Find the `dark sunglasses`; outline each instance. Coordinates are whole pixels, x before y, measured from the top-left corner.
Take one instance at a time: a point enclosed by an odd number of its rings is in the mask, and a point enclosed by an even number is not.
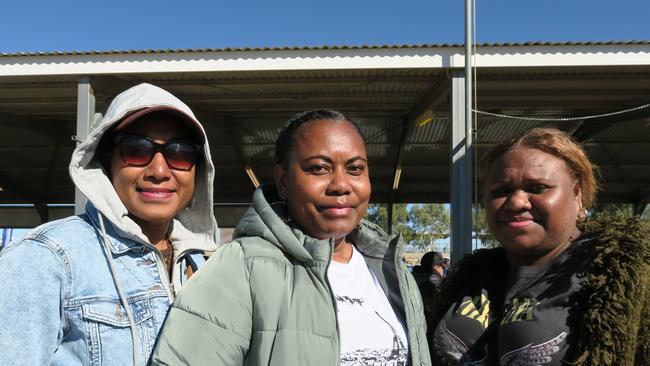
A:
[[[116,135],[115,142],[124,163],[130,166],[141,167],[148,165],[153,159],[156,153],[161,152],[167,164],[171,169],[188,171],[196,164],[199,159],[201,151],[201,146],[188,141],[172,140],[165,143],[157,143],[147,137],[134,135]]]

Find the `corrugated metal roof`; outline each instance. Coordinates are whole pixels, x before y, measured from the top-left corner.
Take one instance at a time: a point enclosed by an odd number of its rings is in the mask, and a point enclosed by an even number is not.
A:
[[[425,143],[429,142],[442,143],[449,143],[450,139],[450,127],[451,121],[449,117],[435,117],[429,122],[422,125],[423,121],[416,121],[414,126],[412,128],[412,135],[407,143]]]
[[[400,202],[447,201],[448,197],[451,114],[448,89],[437,96],[428,95],[441,80],[435,76],[441,71],[419,66],[415,68],[371,69],[254,70],[118,74],[94,76],[97,111],[103,111],[113,95],[123,88],[138,82],[150,82],[161,86],[188,103],[197,113],[209,133],[216,169],[215,198],[217,202],[244,202],[250,199],[252,186],[243,168],[244,163],[251,164],[261,181],[272,181],[273,144],[281,127],[292,114],[317,107],[337,108],[357,121],[367,139],[374,201],[384,201],[391,197]],[[69,136],[75,134],[77,76],[36,75],[28,78],[12,76],[0,78],[0,139],[12,144],[5,147],[7,159],[0,163],[0,174],[29,191],[44,195],[48,202],[72,202],[74,189],[71,182],[67,181],[67,191],[57,185],[66,177],[67,158],[75,146]],[[648,103],[650,92],[650,65],[639,65],[571,68],[533,67],[487,69],[478,71],[478,109],[503,114],[530,117],[573,117],[612,112]],[[595,163],[604,167],[605,199],[624,202],[635,202],[643,191],[649,189],[646,175],[634,174],[635,170],[649,172],[650,130],[646,113],[611,121],[613,126],[599,132],[597,124],[591,138],[587,140],[587,151]],[[479,115],[476,148],[478,158],[492,145],[515,133],[551,123],[508,119]],[[401,45],[403,46],[319,47],[287,48],[106,51],[102,54],[155,53],[222,51],[240,51],[439,47],[460,45]],[[423,98],[436,99],[435,106],[413,123],[400,156],[398,149],[404,118],[420,108]],[[484,44],[480,46],[647,45],[650,41],[636,42],[593,42]],[[0,202],[24,202],[28,195],[6,189],[0,195]],[[399,190],[391,195],[394,168],[398,155],[403,171]],[[54,163],[42,157],[55,149],[60,144]],[[565,130],[579,126],[572,122],[554,124]],[[90,54],[94,52],[20,54],[35,55]],[[60,133],[46,140],[42,133],[48,129]],[[54,168],[53,181],[48,181],[47,165]],[[433,114],[434,120],[419,127],[423,120]],[[256,58],[268,55],[248,54],[242,56]],[[591,127],[589,121],[582,125],[587,132]],[[42,190],[30,181],[41,181]],[[23,130],[13,133],[19,124]],[[21,60],[8,60],[19,65]]]
[[[438,44],[414,44],[392,45],[362,45],[358,46],[350,45],[298,46],[270,47],[236,47],[214,48],[192,48],[170,49],[143,49],[121,50],[101,50],[79,51],[48,51],[5,53],[0,53],[0,57],[33,56],[58,56],[81,55],[106,55],[129,54],[150,54],[183,53],[223,52],[270,51],[303,51],[326,50],[351,50],[374,49],[396,49],[419,48],[444,48],[463,47],[463,43],[442,43]],[[477,47],[510,47],[533,46],[566,46],[621,45],[649,45],[650,41],[644,40],[632,40],[628,41],[574,41],[554,42],[546,41],[487,43],[478,44]]]

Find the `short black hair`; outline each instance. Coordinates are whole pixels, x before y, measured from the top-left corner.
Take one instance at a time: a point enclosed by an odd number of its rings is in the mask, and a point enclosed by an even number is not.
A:
[[[355,129],[361,138],[365,148],[366,144],[365,138],[358,124],[340,112],[330,109],[314,109],[298,113],[289,119],[280,133],[276,141],[275,148],[275,162],[279,165],[286,166],[288,162],[288,156],[295,142],[296,133],[299,128],[307,123],[321,120],[332,121],[344,121],[350,123]]]
[[[445,260],[439,252],[432,251],[424,254],[420,261],[420,265],[423,270],[428,273],[431,273],[434,265],[444,266]]]

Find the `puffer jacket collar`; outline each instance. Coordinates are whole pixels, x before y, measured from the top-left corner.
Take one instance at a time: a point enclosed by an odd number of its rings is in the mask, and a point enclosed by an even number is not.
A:
[[[423,324],[421,303],[416,285],[401,263],[401,256],[403,252],[403,243],[398,236],[387,236],[378,226],[361,219],[360,228],[352,232],[349,237],[363,256],[369,269],[377,278],[398,316],[407,325],[412,364],[425,365],[430,364],[424,330],[418,330]],[[303,265],[312,269],[323,280],[331,296],[331,289],[325,279],[328,265],[332,258],[333,240],[319,240],[308,236],[292,224],[283,221],[282,205],[278,203],[275,186],[266,185],[259,188],[254,192],[252,204],[238,225],[233,235],[234,240],[240,237],[259,237],[272,244]]]
[[[248,236],[259,236],[276,246],[284,252],[303,263],[307,263],[315,261],[330,261],[332,240],[319,240],[306,235],[298,228],[282,219],[283,214],[281,204],[275,186],[271,185],[263,185],[254,192],[252,204],[236,227],[233,238]],[[387,243],[393,241],[394,236],[386,240],[386,235],[382,229],[372,223],[362,220],[360,224],[360,230],[356,230],[349,236],[359,251],[365,256],[376,258],[391,259],[402,255],[403,247],[400,240],[394,252],[390,253],[390,258],[386,258],[388,247]]]

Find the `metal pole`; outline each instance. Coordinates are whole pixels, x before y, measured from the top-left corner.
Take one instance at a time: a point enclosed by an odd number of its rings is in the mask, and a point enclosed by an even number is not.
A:
[[[471,156],[470,152],[472,145],[472,133],[473,129],[472,122],[472,75],[471,64],[472,28],[472,0],[466,0],[465,3],[465,129],[467,134],[466,137],[466,144],[468,156]],[[472,164],[471,159],[467,159],[467,163],[468,171],[471,172]]]
[[[91,131],[92,125],[95,119],[95,97],[89,77],[81,77],[78,82],[77,116],[76,127],[76,140],[78,145],[86,139]],[[86,197],[77,189],[75,189],[75,214],[83,213],[85,210]]]
[[[468,149],[467,142],[467,137],[471,131],[466,130],[465,86],[464,71],[455,69],[451,74],[451,103],[450,107],[452,120],[451,149],[451,228],[451,261],[456,262],[472,250],[471,242],[472,226],[472,193],[471,154]]]
[[[466,180],[464,186],[465,192],[468,196],[466,200],[467,204],[463,209],[463,214],[467,221],[467,226],[460,228],[463,232],[463,254],[472,253],[472,241],[473,223],[472,214],[473,192],[472,188],[473,178],[473,125],[472,121],[473,113],[473,85],[472,60],[472,45],[473,41],[472,36],[472,12],[473,8],[472,3],[473,0],[466,0],[465,3],[465,134],[465,158]]]
[[[462,258],[464,254],[471,253],[472,249],[472,184],[473,178],[472,143],[472,83],[471,60],[472,32],[472,0],[465,0],[465,68],[463,73],[459,70],[452,72],[451,109],[452,123],[451,184],[451,258],[455,263]]]

